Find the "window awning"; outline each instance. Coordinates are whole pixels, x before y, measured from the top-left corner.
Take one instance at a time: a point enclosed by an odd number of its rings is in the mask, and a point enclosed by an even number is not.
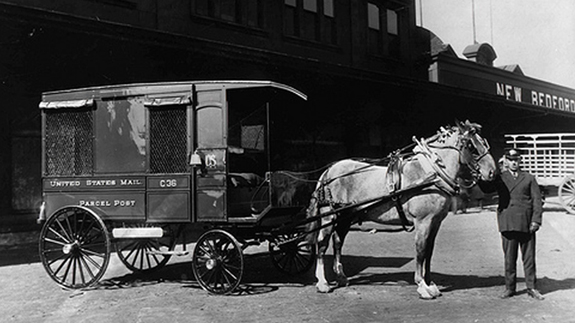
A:
[[[82,108],[92,106],[94,105],[94,99],[84,99],[80,100],[76,100],[58,101],[41,101],[39,107],[43,109],[51,109],[74,108]]]

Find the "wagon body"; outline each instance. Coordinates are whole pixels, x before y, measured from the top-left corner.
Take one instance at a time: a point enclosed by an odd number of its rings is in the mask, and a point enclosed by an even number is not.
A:
[[[304,94],[287,85],[268,81],[195,81],[104,86],[44,93],[40,105],[42,113],[43,165],[43,205],[39,219],[46,221],[41,233],[40,246],[41,258],[48,273],[60,285],[71,288],[87,287],[98,281],[108,263],[111,245],[115,243],[119,258],[132,270],[155,269],[168,261],[183,225],[199,225],[219,229],[200,241],[212,245],[225,242],[241,252],[244,247],[237,240],[266,238],[269,228],[288,222],[300,214],[306,200],[297,198],[289,176],[277,170],[271,157],[270,130],[270,109],[284,109],[307,98]],[[227,293],[236,286],[231,285],[222,290]],[[213,265],[202,263],[204,269]]]
[[[529,134],[505,134],[506,142],[508,146],[521,151],[522,155],[521,165],[522,169],[530,173],[536,177],[538,184],[546,190],[550,187],[554,188],[558,188],[559,199],[564,208],[571,213],[575,213],[575,133],[533,133]]]

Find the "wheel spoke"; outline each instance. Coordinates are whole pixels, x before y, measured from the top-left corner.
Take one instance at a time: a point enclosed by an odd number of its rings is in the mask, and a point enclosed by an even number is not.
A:
[[[63,255],[67,258],[65,258],[56,270],[57,271],[53,272],[56,277],[60,271],[64,266],[66,264],[70,261],[71,257],[68,255]]]
[[[76,285],[76,281],[77,265],[77,261],[78,261],[77,257],[73,257],[72,280],[72,285]]]
[[[76,233],[72,230],[71,226],[68,215],[67,217],[64,218],[66,223],[66,225],[69,231],[68,232],[70,233],[70,237],[71,239],[69,240],[73,241],[74,237],[74,233]]]
[[[51,232],[58,237],[63,241],[66,243],[70,243],[71,241],[62,236],[62,235],[55,230],[51,227],[49,227],[50,232]]]
[[[90,221],[90,225],[83,234],[80,235],[78,239],[81,241],[86,241],[87,236],[89,235],[92,229],[96,223],[95,221]]]
[[[133,241],[127,245],[123,248],[122,248],[118,251],[122,252],[128,249],[131,249],[128,254],[128,255],[125,256],[125,259],[129,259],[132,255],[137,249],[137,245],[138,243],[137,241]]]
[[[237,280],[238,278],[236,274],[234,273],[229,269],[228,270],[228,266],[223,266],[222,270],[223,274],[223,275],[226,279],[227,283],[231,285],[231,281],[227,278],[230,277],[234,280]]]
[[[62,246],[64,246],[68,244],[66,243],[65,243],[58,241],[48,238],[44,238],[44,241],[47,242],[55,244]]]
[[[63,277],[62,281],[65,282],[67,279],[70,269],[70,268],[72,265],[73,261],[73,257],[69,257],[70,261],[69,261],[65,271]]]
[[[94,267],[99,270],[101,269],[101,265],[91,257],[90,256],[90,255],[84,253],[84,251],[81,252],[85,255],[84,259],[89,261]]]
[[[95,245],[87,245],[82,247],[82,251],[88,254],[98,257],[102,258],[106,257],[106,254],[104,253],[99,253],[90,249],[89,248],[89,247],[93,247]]]
[[[61,254],[55,258],[49,261],[48,264],[48,265],[52,265],[53,264],[57,261],[67,256],[67,255],[63,253]]]
[[[88,259],[91,261],[92,265],[99,269],[98,264],[92,259],[88,256],[83,254],[83,257],[80,257],[80,259],[85,267],[88,274],[89,274],[92,280],[95,276],[90,268],[89,264],[87,263],[86,259]]]
[[[67,241],[71,241],[73,240],[71,236],[69,234],[65,229],[61,223],[58,219],[55,219],[56,224],[60,227],[61,231],[66,235]]]

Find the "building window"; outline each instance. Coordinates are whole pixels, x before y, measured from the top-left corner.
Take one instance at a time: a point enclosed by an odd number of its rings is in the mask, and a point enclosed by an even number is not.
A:
[[[220,0],[220,15],[221,19],[232,22],[240,22],[240,17],[241,17],[238,11],[238,7],[236,1],[238,0]]]
[[[368,3],[368,49],[369,53],[374,54],[378,54],[382,53],[382,48],[381,25],[381,18],[380,11],[378,6],[372,3]]]
[[[263,6],[262,4],[263,0],[247,0],[247,5],[246,9],[247,13],[246,12],[247,25],[253,27],[259,28],[263,28]]]
[[[293,36],[309,40],[331,44],[337,44],[337,38],[335,21],[336,11],[334,4],[334,0],[284,0],[284,32],[286,35]]]
[[[312,12],[317,13],[317,1],[319,0],[303,0],[303,6],[304,10]]]
[[[263,6],[264,0],[192,0],[192,10],[193,14],[220,20],[232,23],[244,25],[257,28],[263,28]]]
[[[393,10],[387,9],[387,28],[388,48],[388,52],[389,56],[396,57],[396,58],[400,56],[400,41],[399,32],[398,17],[398,13]]]
[[[387,30],[388,34],[394,35],[398,35],[398,27],[397,14],[394,10],[387,9]]]
[[[388,8],[386,8],[381,4],[373,2],[368,2],[367,7],[368,41],[368,50],[370,54],[379,55],[385,55],[393,57],[399,57],[400,53],[399,21],[400,17],[398,11]]]

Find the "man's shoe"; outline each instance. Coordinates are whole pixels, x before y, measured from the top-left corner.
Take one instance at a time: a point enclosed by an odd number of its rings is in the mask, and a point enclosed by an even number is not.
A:
[[[544,298],[538,290],[534,289],[527,289],[527,294],[531,297],[537,300],[544,300]]]
[[[502,299],[506,299],[511,297],[515,295],[515,291],[508,290],[504,290],[506,291],[499,297]]]

